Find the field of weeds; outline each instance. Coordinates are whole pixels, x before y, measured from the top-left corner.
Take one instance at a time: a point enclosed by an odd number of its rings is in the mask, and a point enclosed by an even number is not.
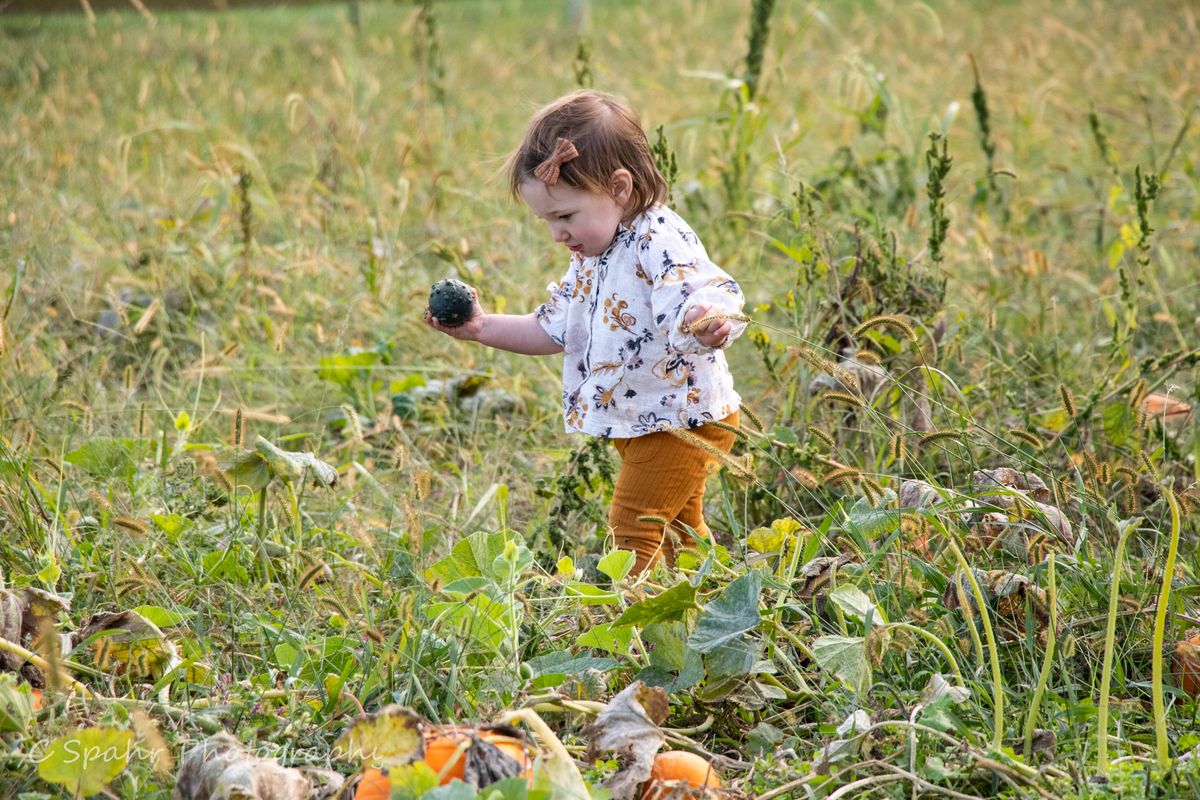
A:
[[[388,765],[392,798],[638,798],[657,750],[691,751],[712,762],[723,789],[648,786],[647,798],[1200,797],[1199,425],[1200,225],[1197,119],[1200,15],[1190,2],[622,2],[371,2],[216,13],[157,12],[148,0],[123,13],[0,17],[0,782],[0,797],[224,798],[198,754],[220,750],[263,784],[249,797],[350,797],[360,776]],[[520,357],[438,336],[421,321],[430,283],[451,275],[478,287],[485,309],[527,313],[566,264],[539,219],[508,197],[503,164],[534,108],[581,85],[618,93],[639,111],[678,209],[745,291],[752,325],[730,352],[747,426],[710,490],[707,515],[718,543],[688,542],[676,566],[636,578],[605,527],[617,455],[603,443],[561,433],[559,359]],[[513,723],[463,740],[472,784],[439,782],[430,734],[439,724]]]

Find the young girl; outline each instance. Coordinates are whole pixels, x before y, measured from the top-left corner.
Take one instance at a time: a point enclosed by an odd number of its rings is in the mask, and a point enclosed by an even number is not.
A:
[[[681,542],[689,542],[689,528],[701,537],[711,538],[701,513],[705,482],[715,458],[708,450],[668,431],[685,428],[715,449],[728,453],[735,434],[710,422],[737,426],[739,400],[722,350],[746,327],[738,320],[744,299],[736,282],[709,260],[697,236],[680,217],[664,205],[668,189],[650,154],[647,139],[635,115],[614,98],[594,91],[579,91],[555,101],[535,115],[518,150],[509,160],[510,190],[547,223],[551,236],[570,251],[569,265],[562,279],[548,287],[549,299],[534,312],[523,316],[486,314],[476,299],[471,319],[461,326],[444,327],[425,310],[427,324],[451,336],[530,356],[563,353],[563,409],[566,429],[611,439],[622,459],[609,519],[618,547],[635,551],[637,573],[663,558],[672,563],[675,550],[661,522],[639,519],[652,516],[670,522]]]

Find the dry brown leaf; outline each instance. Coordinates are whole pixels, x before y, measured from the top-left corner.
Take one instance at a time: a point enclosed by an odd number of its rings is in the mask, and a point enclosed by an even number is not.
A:
[[[815,558],[801,567],[798,572],[798,578],[804,582],[797,594],[800,599],[810,600],[819,595],[830,580],[834,570],[857,560],[852,554],[843,554],[838,556],[826,556]]]
[[[24,647],[32,645],[32,640],[38,636],[44,626],[53,626],[54,618],[58,613],[70,610],[70,603],[67,599],[36,588],[29,587],[20,590],[0,589],[0,638]],[[18,672],[35,688],[44,690],[46,683],[42,670],[24,661],[17,655],[0,650],[0,671]]]
[[[911,479],[903,482],[898,493],[898,504],[900,508],[905,509],[920,510],[934,505],[941,500],[941,496],[935,487],[923,481]]]
[[[640,681],[636,681],[609,701],[585,733],[589,740],[588,756],[593,761],[603,752],[611,752],[616,755],[622,766],[605,784],[612,793],[613,800],[636,800],[640,795],[640,787],[650,776],[655,755],[666,740],[659,726],[666,717],[669,708],[666,693],[661,687],[649,687]]]
[[[174,793],[175,800],[226,800],[231,797],[246,800],[312,800],[316,797],[328,797],[341,790],[341,778],[321,769],[322,787],[314,793],[314,782],[302,770],[283,767],[273,759],[262,758],[249,753],[233,735],[222,731],[190,749],[183,755]]]
[[[1009,489],[1020,493],[1040,503],[1049,503],[1052,498],[1051,492],[1042,479],[1033,473],[1023,472],[1007,467],[1000,467],[995,469],[974,471],[972,481],[976,491],[984,491],[997,488]],[[1003,494],[986,498],[991,503],[1004,508],[1009,508],[1015,501],[1013,497]]]

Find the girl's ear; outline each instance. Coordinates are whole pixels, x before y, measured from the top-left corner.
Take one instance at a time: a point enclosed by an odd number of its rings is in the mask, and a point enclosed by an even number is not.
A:
[[[617,203],[623,207],[627,205],[632,196],[633,188],[633,182],[631,173],[627,170],[623,168],[613,171],[610,181],[610,189],[612,197]]]

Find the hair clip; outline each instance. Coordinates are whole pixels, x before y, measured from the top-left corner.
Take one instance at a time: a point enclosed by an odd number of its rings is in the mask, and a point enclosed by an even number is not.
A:
[[[554,186],[558,181],[561,165],[577,157],[579,153],[573,143],[568,138],[558,137],[553,152],[535,168],[533,175],[547,186]]]

